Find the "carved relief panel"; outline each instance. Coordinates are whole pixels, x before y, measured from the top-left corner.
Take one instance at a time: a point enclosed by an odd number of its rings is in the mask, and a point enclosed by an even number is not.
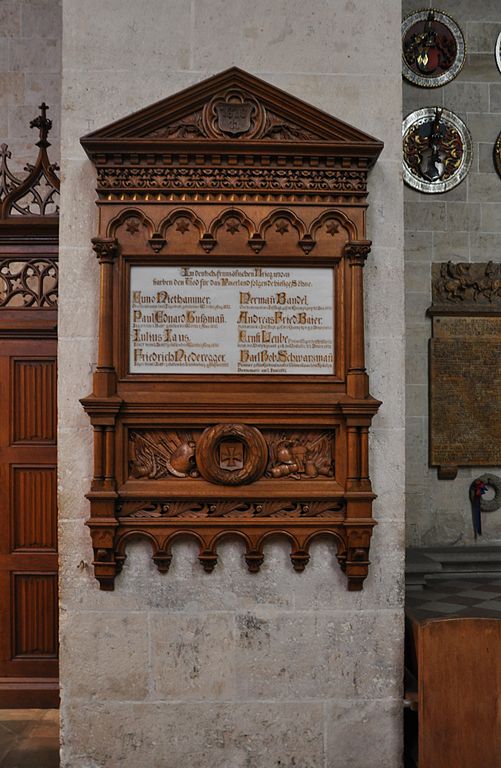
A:
[[[90,527],[95,553],[95,572],[102,588],[111,589],[125,557],[128,539],[144,535],[152,544],[153,560],[165,572],[172,558],[171,544],[180,533],[193,535],[200,545],[200,562],[208,572],[217,564],[217,545],[226,532],[242,537],[248,569],[259,570],[267,537],[280,533],[290,539],[292,566],[301,571],[309,560],[309,544],[319,533],[332,536],[350,589],[360,589],[367,574],[373,498],[368,469],[368,429],[380,403],[370,396],[364,362],[363,267],[371,246],[365,237],[366,178],[382,147],[380,142],[235,68],[81,139],[97,170],[100,231],[93,244],[101,269],[100,341],[93,393],[82,401],[95,429],[95,475],[90,493]]]

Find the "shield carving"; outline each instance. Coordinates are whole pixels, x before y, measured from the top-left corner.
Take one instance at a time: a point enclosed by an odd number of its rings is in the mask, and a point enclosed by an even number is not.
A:
[[[236,103],[226,102],[219,102],[214,105],[218,120],[218,124],[219,128],[222,132],[234,135],[247,132],[251,126],[251,116],[253,105],[251,102]]]
[[[244,466],[244,447],[242,442],[238,441],[222,441],[219,446],[219,468],[232,471],[241,470]]]

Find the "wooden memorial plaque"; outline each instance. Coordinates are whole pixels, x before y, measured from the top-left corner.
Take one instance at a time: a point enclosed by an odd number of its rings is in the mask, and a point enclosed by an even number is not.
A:
[[[81,401],[95,429],[95,475],[89,495],[96,575],[103,589],[112,589],[131,536],[145,536],[152,544],[154,561],[162,572],[169,569],[174,539],[181,534],[193,535],[200,545],[199,559],[208,572],[217,563],[217,544],[226,533],[242,537],[248,569],[257,572],[264,558],[263,547],[269,536],[279,533],[289,538],[293,568],[302,571],[309,559],[309,544],[319,533],[332,536],[350,589],[360,589],[368,571],[373,495],[368,472],[368,429],[380,403],[369,395],[364,359],[363,265],[371,247],[365,236],[366,176],[382,148],[382,143],[238,69],[231,69],[81,139],[98,173],[99,235],[92,240],[101,268],[99,351],[93,394]]]

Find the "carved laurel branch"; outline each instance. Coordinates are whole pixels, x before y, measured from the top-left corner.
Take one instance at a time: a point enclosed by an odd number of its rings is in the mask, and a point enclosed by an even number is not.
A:
[[[120,517],[143,518],[188,518],[246,518],[271,517],[290,518],[313,517],[331,517],[343,509],[344,501],[336,499],[320,499],[304,501],[285,499],[272,499],[255,501],[238,499],[206,500],[172,500],[171,499],[143,502],[125,501],[120,504],[117,510]]]

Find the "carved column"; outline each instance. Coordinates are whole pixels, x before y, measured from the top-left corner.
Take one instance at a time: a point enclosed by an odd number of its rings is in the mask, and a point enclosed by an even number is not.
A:
[[[367,489],[371,487],[369,475],[369,430],[367,426],[360,426],[360,482],[363,487]]]
[[[96,371],[94,375],[94,395],[98,397],[107,397],[115,392],[116,378],[113,362],[113,270],[114,260],[117,254],[117,240],[113,238],[96,238],[92,239],[93,248],[99,261],[100,267],[100,293],[98,362]]]
[[[365,367],[364,320],[363,269],[365,261],[370,251],[371,242],[367,240],[361,241],[349,241],[345,247],[345,255],[350,266],[351,283],[350,304],[350,331],[349,364],[347,378],[347,394],[355,398],[366,398],[368,394],[368,379]]]

